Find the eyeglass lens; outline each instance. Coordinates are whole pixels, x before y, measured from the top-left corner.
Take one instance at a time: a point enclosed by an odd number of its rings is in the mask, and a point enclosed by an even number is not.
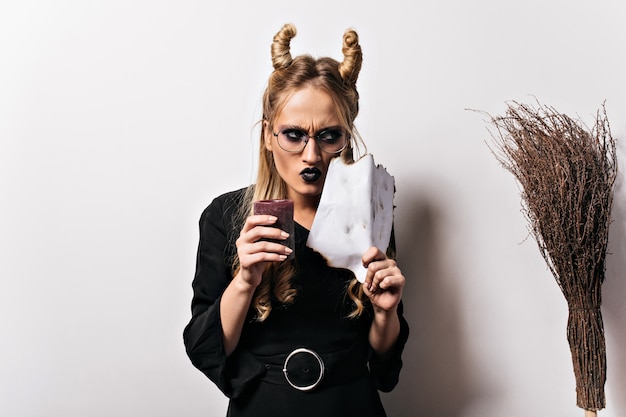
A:
[[[326,129],[313,136],[309,136],[308,133],[300,129],[288,128],[280,131],[274,134],[278,138],[279,144],[285,151],[297,152],[304,149],[310,138],[316,140],[322,150],[329,153],[337,153],[344,149],[346,145],[345,135],[341,129]]]

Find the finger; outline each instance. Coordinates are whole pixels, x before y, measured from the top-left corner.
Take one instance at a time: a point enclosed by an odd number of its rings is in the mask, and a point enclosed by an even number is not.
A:
[[[289,247],[275,243],[267,242],[256,242],[258,243],[249,244],[242,247],[239,252],[239,256],[242,267],[248,268],[258,263],[265,262],[277,262],[284,261],[292,251]]]
[[[396,291],[400,290],[404,287],[405,281],[404,276],[396,274],[384,277],[378,284],[378,288],[382,290],[392,290]]]
[[[375,262],[370,262],[366,268],[367,268],[366,274],[364,282],[370,290],[374,290],[378,281],[380,281],[381,277],[377,275],[380,271],[384,269],[386,264],[378,261],[373,261]]]
[[[368,297],[374,307],[387,311],[389,311],[398,305],[402,297],[403,277],[394,276],[385,278],[381,284],[381,287],[374,292],[370,291],[366,288],[362,289]],[[384,289],[382,287],[388,280],[392,286]]]
[[[277,217],[270,215],[252,215],[247,218],[241,231],[241,233],[246,233],[253,229],[254,227],[264,225],[268,226],[276,223]]]
[[[372,262],[376,260],[382,260],[386,259],[386,255],[379,249],[375,247],[371,247],[363,254],[362,259],[363,266],[367,268],[370,264]]]
[[[240,258],[240,261],[242,268],[250,268],[258,264],[265,262],[280,262],[284,261],[287,257],[287,255],[275,253],[263,252],[259,252],[255,253],[249,254]]]
[[[375,274],[376,273],[385,269],[397,269],[397,264],[395,260],[386,258],[383,260],[376,260],[369,263],[367,267],[368,270]]]
[[[285,240],[289,237],[288,233],[282,230],[275,227],[263,226],[257,226],[248,233],[255,238],[252,239],[254,242],[267,239],[275,241],[280,241]]]
[[[386,258],[383,260],[371,261],[367,267],[369,273],[373,274],[372,275],[374,281],[377,277],[379,281],[385,276],[395,272],[392,271],[398,269],[395,260]]]
[[[286,240],[289,236],[289,234],[275,227],[266,226],[258,225],[253,228],[246,231],[242,230],[239,237],[238,241],[242,243],[251,243],[266,239],[278,241]]]
[[[250,244],[250,252],[254,253],[263,252],[270,253],[274,253],[288,255],[294,250],[280,243],[265,240],[261,240]]]
[[[394,260],[387,260],[382,262],[377,262],[370,264],[371,271],[373,272],[373,277],[370,289],[374,291],[378,288],[385,289],[380,284],[389,277],[399,276],[403,278],[400,270],[397,266]]]

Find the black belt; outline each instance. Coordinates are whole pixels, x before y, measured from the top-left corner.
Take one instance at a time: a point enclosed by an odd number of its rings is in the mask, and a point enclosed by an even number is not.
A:
[[[266,372],[262,380],[273,384],[288,385],[298,390],[305,391],[310,391],[322,385],[330,386],[346,383],[357,379],[368,373],[366,352],[353,349],[348,349],[330,353],[320,353],[308,348],[296,348],[291,353],[259,358],[265,363]]]

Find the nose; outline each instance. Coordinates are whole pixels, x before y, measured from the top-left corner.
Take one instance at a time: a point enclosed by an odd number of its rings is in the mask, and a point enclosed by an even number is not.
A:
[[[305,162],[310,163],[315,163],[321,159],[321,150],[319,145],[315,139],[309,136],[305,142],[305,146],[302,152],[302,157]]]

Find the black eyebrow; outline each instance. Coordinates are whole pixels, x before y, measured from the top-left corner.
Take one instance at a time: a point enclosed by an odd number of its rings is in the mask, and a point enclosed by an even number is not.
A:
[[[314,132],[314,135],[318,135],[320,133],[331,130],[338,130],[343,131],[343,127],[339,125],[334,125],[330,126],[324,127]],[[301,127],[297,125],[287,125],[279,129],[280,131],[287,130],[297,130],[302,131],[308,134],[308,129]]]

